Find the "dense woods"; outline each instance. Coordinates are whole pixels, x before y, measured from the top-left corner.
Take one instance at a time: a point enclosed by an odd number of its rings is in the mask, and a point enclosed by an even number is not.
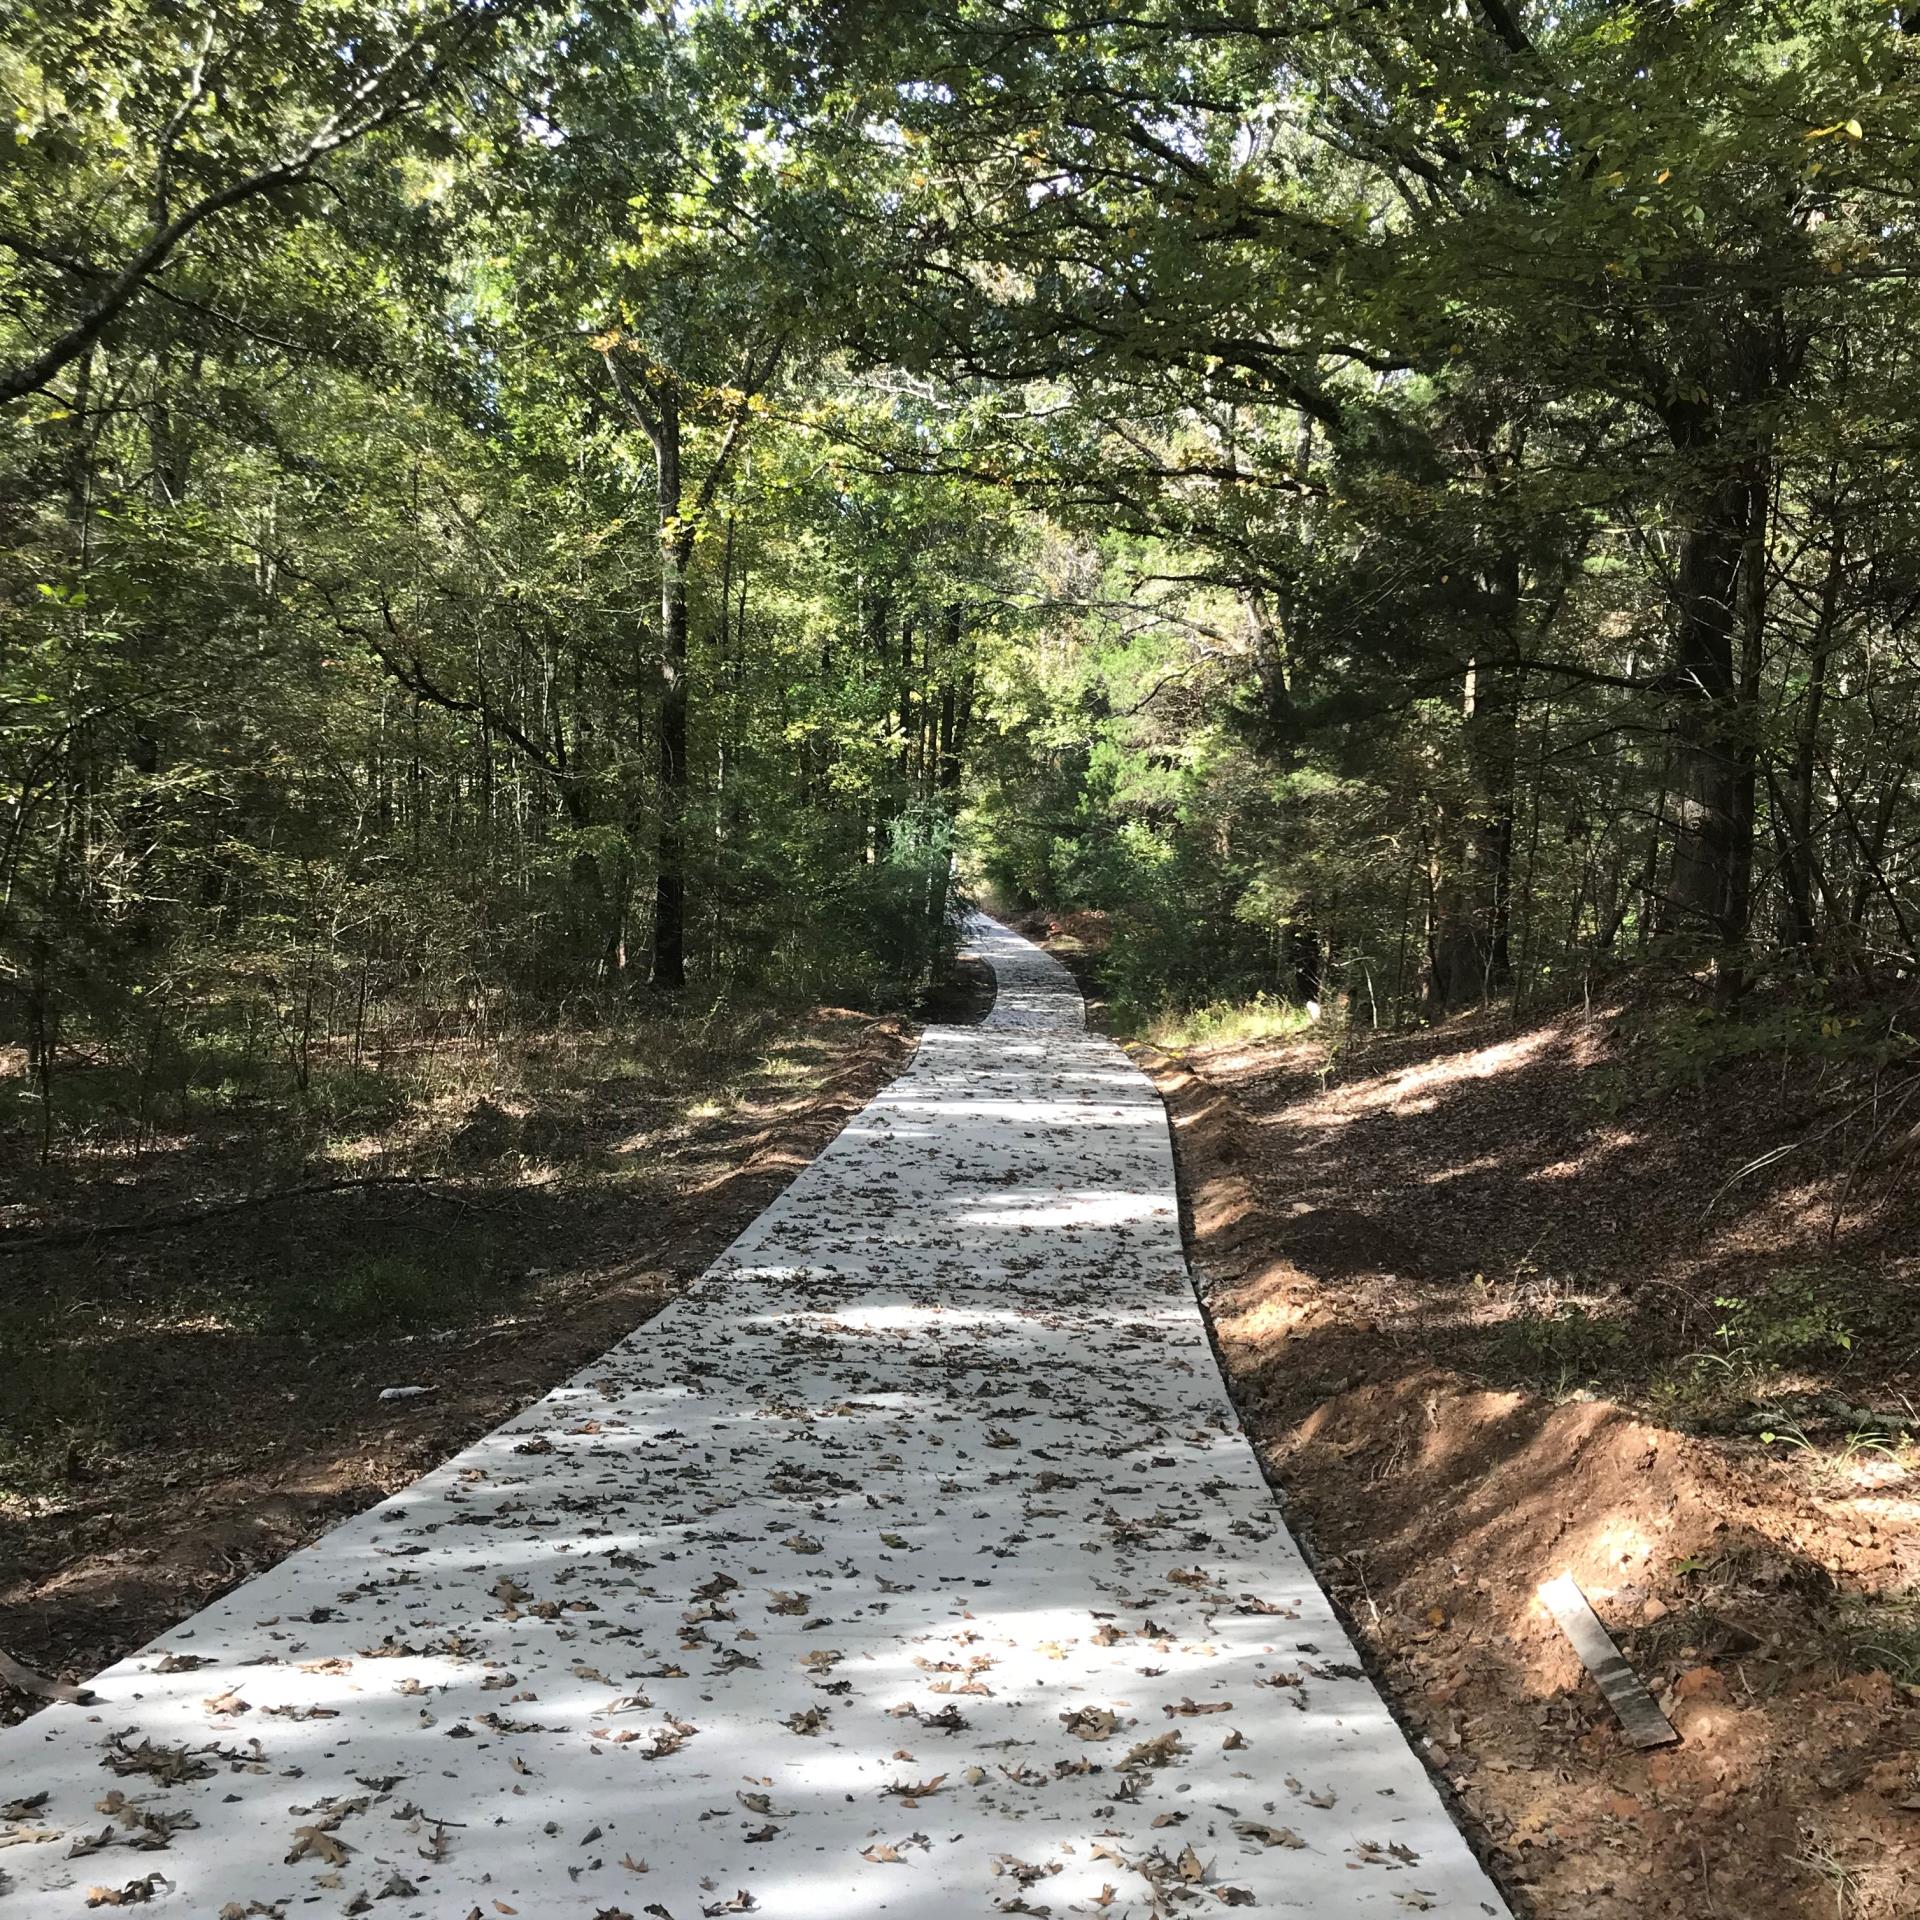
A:
[[[1343,1005],[1382,1026],[1489,999],[1554,1000],[1625,964],[1664,966],[1731,1006],[1758,984],[1807,983],[1820,1003],[1910,971],[1920,935],[1920,529],[1913,505],[1917,38],[1887,5],[1345,5],[549,7],[503,0],[262,0],[242,8],[84,0],[9,7],[4,71],[15,134],[0,187],[5,632],[0,648],[0,980],[21,1120],[52,1145],[69,1067],[112,1067],[117,1108],[250,1077],[295,1090],[431,1015],[481,1021],[686,993],[886,995],[924,975],[940,941],[951,867],[1008,900],[1110,911],[1114,992],[1136,1010],[1258,992]]]
[[[1190,1258],[1229,1391],[1348,1625],[1520,1911],[1593,1920],[1912,1916],[1920,1682],[1920,1182],[1920,6],[1861,0],[0,0],[0,1007],[0,1719],[41,1706],[10,1662],[85,1676],[528,1406],[673,1301],[912,1055],[920,1019],[978,1012],[983,983],[955,960],[961,908],[981,901],[1063,950],[1170,1107]],[[1649,1757],[1621,1744],[1534,1589],[1571,1566],[1685,1738]],[[1208,1813],[1165,1841],[1191,1907],[1224,1899]],[[1011,1157],[992,1214],[1056,1252],[1077,1205],[1031,1210]]]

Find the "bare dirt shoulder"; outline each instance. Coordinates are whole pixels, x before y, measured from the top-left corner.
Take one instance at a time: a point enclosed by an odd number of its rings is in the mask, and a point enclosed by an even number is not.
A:
[[[1840,1134],[1709,1211],[1725,1175],[1773,1147],[1817,1138],[1846,1090],[1773,1059],[1707,1075],[1702,1084],[1623,1107],[1615,1077],[1630,1043],[1618,1018],[1577,1014],[1523,1023],[1481,1016],[1329,1052],[1312,1039],[1136,1053],[1169,1103],[1194,1263],[1235,1397],[1295,1525],[1404,1719],[1520,1912],[1551,1920],[1908,1920],[1920,1907],[1920,1478],[1910,1425],[1917,1351],[1915,1180],[1897,1166],[1867,1178]],[[1684,1736],[1664,1751],[1634,1751],[1535,1595],[1543,1580],[1571,1572]],[[1098,926],[1074,925],[1060,944],[1071,965],[1098,948]]]
[[[717,1085],[663,1084],[651,1061],[574,1058],[556,1037],[541,1093],[464,1098],[431,1153],[434,1179],[291,1198],[180,1228],[0,1253],[0,1280],[8,1289],[0,1350],[0,1648],[37,1673],[82,1680],[348,1515],[376,1502],[535,1399],[648,1319],[684,1288],[905,1063],[918,1038],[912,1023],[831,1009],[752,1030],[715,1054]],[[259,1171],[240,1141],[212,1141],[202,1131],[129,1168],[112,1163],[40,1182],[16,1213],[20,1237],[86,1220],[146,1218],[190,1194],[257,1188]],[[0,1682],[0,1718],[19,1718],[41,1702]],[[965,990],[950,989],[940,1017],[978,1016]],[[427,1387],[423,1395],[382,1402],[390,1386]],[[16,1165],[15,1193],[26,1194],[35,1177]]]

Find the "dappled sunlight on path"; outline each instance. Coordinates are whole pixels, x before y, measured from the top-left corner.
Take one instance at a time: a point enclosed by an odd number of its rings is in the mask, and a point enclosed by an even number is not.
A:
[[[952,1920],[1009,1913],[1204,1914],[1224,1905],[1311,1915],[1504,1914],[1288,1538],[1223,1389],[1185,1270],[1163,1109],[1124,1055],[1084,1031],[1078,994],[1054,961],[986,921],[974,931],[1001,984],[986,1026],[929,1030],[916,1060],[675,1305],[515,1420],[99,1678],[95,1705],[54,1708],[0,1737],[8,1822],[48,1837],[3,1851],[9,1920],[84,1912],[89,1890],[144,1884],[159,1911],[443,1917],[646,1914]]]

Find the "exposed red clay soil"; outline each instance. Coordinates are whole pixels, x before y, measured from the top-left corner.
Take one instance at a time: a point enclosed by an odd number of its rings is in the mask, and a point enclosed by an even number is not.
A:
[[[1335,1068],[1313,1040],[1136,1053],[1168,1099],[1196,1268],[1233,1391],[1291,1516],[1401,1714],[1520,1913],[1553,1920],[1914,1920],[1920,1904],[1920,1466],[1911,1447],[1848,1455],[1842,1429],[1914,1392],[1916,1199],[1912,1174],[1855,1183],[1835,1239],[1826,1233],[1851,1160],[1842,1138],[1703,1218],[1706,1197],[1758,1151],[1815,1130],[1842,1092],[1773,1059],[1622,1111],[1603,1077],[1628,1051],[1627,1025],[1576,1014],[1522,1024],[1483,1015],[1344,1049]],[[1838,1260],[1870,1305],[1851,1344],[1747,1383],[1761,1401],[1799,1394],[1813,1446],[1763,1443],[1714,1360],[1715,1297],[1757,1292],[1772,1272],[1825,1271]],[[1571,1572],[1684,1737],[1676,1747],[1635,1751],[1535,1594],[1542,1581]],[[1097,917],[1077,915],[1060,945],[1068,961],[1101,943]],[[1570,1361],[1554,1345],[1568,1301],[1581,1302]],[[1821,1426],[1818,1399],[1848,1412]]]

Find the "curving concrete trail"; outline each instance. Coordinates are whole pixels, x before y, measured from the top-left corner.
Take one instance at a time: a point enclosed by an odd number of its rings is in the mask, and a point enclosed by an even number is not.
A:
[[[1002,1914],[1180,1916],[1229,1907],[1312,1916],[1505,1915],[1291,1542],[1225,1395],[1182,1257],[1166,1118],[1147,1080],[1085,1025],[1071,978],[1031,944],[984,920],[973,931],[1001,986],[986,1026],[928,1031],[914,1062],[676,1304],[551,1395],[411,1487],[245,1585],[96,1680],[97,1705],[53,1708],[0,1736],[0,1844],[0,1920],[84,1914],[91,1895],[193,1916],[369,1914],[395,1920],[762,1914],[770,1920],[972,1920]]]

